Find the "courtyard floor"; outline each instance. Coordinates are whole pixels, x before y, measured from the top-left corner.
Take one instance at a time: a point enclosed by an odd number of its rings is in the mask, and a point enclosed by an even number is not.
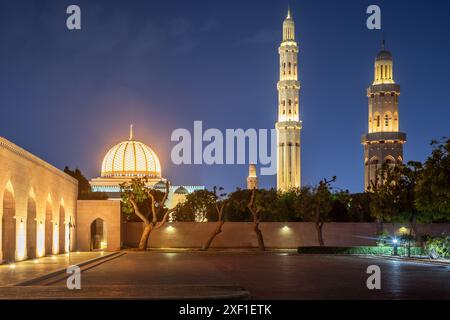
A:
[[[127,252],[123,255],[84,271],[81,275],[82,286],[87,292],[106,291],[110,288],[116,289],[116,298],[124,297],[135,288],[137,292],[154,287],[153,293],[164,288],[189,288],[190,286],[242,288],[249,293],[251,299],[450,299],[450,266],[400,261],[368,256],[320,255],[302,255],[285,253],[229,252]],[[381,270],[381,290],[367,290],[366,281],[369,276],[366,272],[368,265],[378,265]],[[65,289],[65,279],[51,284],[51,290],[59,290],[67,299],[76,292]],[[127,290],[120,290],[121,286]]]
[[[33,260],[28,260],[17,262],[12,266],[7,264],[0,264],[0,286],[6,286],[11,285],[45,275],[52,272],[65,268],[71,265],[75,265],[85,261],[100,257],[101,256],[107,253],[95,252],[73,252],[69,255],[65,254],[44,257]]]

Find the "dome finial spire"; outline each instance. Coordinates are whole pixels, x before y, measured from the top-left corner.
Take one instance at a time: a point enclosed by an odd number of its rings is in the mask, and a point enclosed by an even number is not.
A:
[[[287,17],[285,18],[290,19],[291,19],[291,16],[290,5],[288,2],[288,8]]]
[[[384,52],[385,48],[385,39],[383,39],[382,42],[382,49]]]
[[[130,124],[130,133],[129,140],[133,140],[133,124]]]

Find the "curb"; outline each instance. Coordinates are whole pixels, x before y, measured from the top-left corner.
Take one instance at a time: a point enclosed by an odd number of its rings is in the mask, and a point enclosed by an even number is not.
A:
[[[67,267],[63,267],[65,268],[58,269],[52,272],[33,278],[27,280],[21,281],[8,285],[8,287],[21,286],[28,286],[33,284],[33,283],[42,281],[53,277],[57,275],[66,273]],[[91,259],[83,261],[77,264],[73,264],[79,267],[101,260],[112,257],[119,254],[121,252],[119,251],[115,252],[114,252],[107,254]]]
[[[393,260],[406,262],[421,263],[437,265],[446,266],[450,266],[450,261],[448,262],[440,260],[422,259],[402,257],[388,256],[381,255],[380,257],[383,258]]]

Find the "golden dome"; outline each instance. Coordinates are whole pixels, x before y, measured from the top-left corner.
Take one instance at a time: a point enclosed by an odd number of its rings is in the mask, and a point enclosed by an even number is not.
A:
[[[141,177],[145,176],[161,178],[161,168],[159,160],[154,151],[149,147],[143,143],[133,139],[132,125],[130,128],[130,139],[117,144],[108,151],[102,163],[101,176],[104,177],[131,177],[136,176]]]

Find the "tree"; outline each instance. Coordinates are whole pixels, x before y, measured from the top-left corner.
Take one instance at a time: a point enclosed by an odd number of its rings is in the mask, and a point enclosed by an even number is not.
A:
[[[369,200],[369,208],[371,216],[376,220],[378,227],[378,233],[381,233],[383,229],[383,223],[391,221],[394,216],[398,213],[400,208],[399,206],[400,202],[399,195],[399,183],[401,176],[401,172],[398,168],[398,166],[393,166],[385,163],[377,170],[376,177],[377,177],[376,181],[371,181],[371,184],[369,188],[370,195]]]
[[[420,173],[415,189],[416,195],[415,204],[418,210],[422,212],[428,221],[438,220],[439,221],[446,221],[450,220],[450,139],[444,138],[439,141],[434,140],[430,143],[433,148],[432,152],[423,165],[423,169]]]
[[[217,197],[216,193],[208,190],[198,190],[194,192],[186,195],[186,199],[182,202],[177,205],[174,212],[173,219],[175,221],[195,221],[200,222],[207,221],[211,221],[215,219],[215,216],[211,213],[215,211],[215,208]],[[216,190],[216,187],[213,188]]]
[[[208,250],[216,236],[222,232],[222,228],[226,220],[223,214],[224,213],[224,209],[227,204],[227,200],[222,199],[227,195],[224,193],[217,195],[217,189],[215,186],[213,191],[215,204],[214,205],[217,215],[217,224],[215,229],[204,245],[202,249],[203,250]],[[219,191],[221,191],[224,189],[220,186]]]
[[[133,213],[144,223],[144,227],[139,244],[139,250],[146,250],[149,237],[153,230],[161,228],[166,222],[169,216],[175,209],[167,209],[165,205],[169,192],[169,183],[167,180],[164,194],[160,191],[152,189],[146,186],[147,178],[134,178],[129,182],[127,182],[120,185],[122,197],[122,212],[129,215]]]
[[[268,195],[262,190],[257,190],[255,187],[251,192],[251,196],[247,206],[252,215],[254,226],[254,231],[257,236],[259,249],[263,251],[265,250],[265,246],[263,236],[261,230],[259,229],[259,225],[261,221],[260,216],[261,211],[264,206],[265,195]]]
[[[106,193],[102,192],[93,192],[89,183],[89,182],[78,168],[74,170],[70,170],[70,169],[67,165],[64,169],[64,172],[69,175],[76,179],[78,182],[78,199],[81,200],[104,200],[108,199],[108,197]]]

